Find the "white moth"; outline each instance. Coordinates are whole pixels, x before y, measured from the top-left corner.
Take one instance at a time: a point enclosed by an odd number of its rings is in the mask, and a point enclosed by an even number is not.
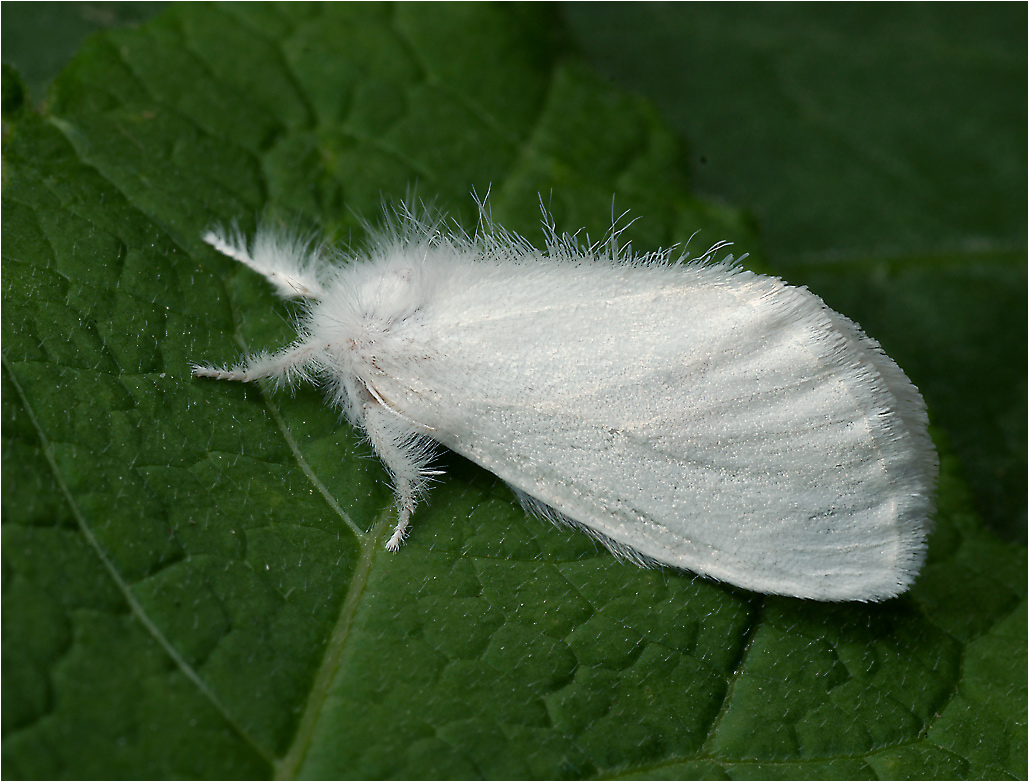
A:
[[[403,204],[372,237],[366,252],[329,259],[322,248],[263,228],[249,247],[238,231],[213,230],[203,237],[211,246],[264,275],[283,298],[305,298],[295,343],[278,352],[249,355],[233,369],[194,365],[193,375],[235,381],[321,381],[332,403],[365,435],[393,479],[398,521],[386,548],[395,552],[403,541],[418,498],[436,472],[428,467],[437,442],[507,481],[528,511],[587,531],[619,556],[642,565],[667,564],[752,590],[820,600],[881,600],[900,594],[912,584],[924,560],[938,466],[922,397],[898,366],[861,330],[810,292],[711,258],[719,244],[699,260],[673,259],[669,250],[640,255],[618,246],[616,230],[602,243],[586,246],[546,222],[546,251],[493,224],[480,204],[481,224],[474,237]]]

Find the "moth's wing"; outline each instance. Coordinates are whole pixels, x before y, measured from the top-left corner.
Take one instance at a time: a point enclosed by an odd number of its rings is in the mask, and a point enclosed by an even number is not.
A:
[[[851,323],[808,292],[765,277],[719,267],[590,269],[555,267],[546,275],[521,274],[439,294],[424,333],[411,339],[421,359],[383,368],[382,394],[405,415],[431,428],[433,438],[489,469],[521,492],[590,530],[621,553],[682,568],[754,590],[827,600],[880,600],[904,591],[923,561],[937,467],[921,398],[899,368]]]

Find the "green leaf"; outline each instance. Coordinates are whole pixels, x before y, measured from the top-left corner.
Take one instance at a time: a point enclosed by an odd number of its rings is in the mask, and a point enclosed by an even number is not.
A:
[[[752,208],[760,222],[767,259],[773,269],[795,283],[805,283],[876,336],[922,390],[938,422],[946,426],[988,525],[1010,540],[1026,542],[1026,228],[1027,137],[1025,8],[1020,6],[968,6],[825,4],[817,7],[767,4],[750,6],[744,15],[734,5],[568,4],[573,31],[596,67],[650,97],[687,143],[697,189]]]
[[[108,2],[104,0],[73,1],[56,4],[30,3],[10,3],[3,8],[4,25],[2,31],[3,57],[5,63],[16,63],[23,74],[29,91],[37,99],[41,98],[47,85],[62,69],[87,36],[97,31],[139,22],[151,17],[168,3],[162,2]]]
[[[749,593],[685,574],[618,563],[584,535],[523,516],[509,491],[488,473],[450,454],[441,460],[446,474],[415,518],[410,540],[396,556],[382,550],[393,521],[387,477],[366,446],[310,389],[275,396],[260,388],[191,380],[189,361],[229,361],[246,348],[275,346],[289,339],[288,312],[260,279],[204,246],[199,236],[211,222],[237,220],[248,231],[263,213],[358,242],[382,199],[403,197],[411,185],[471,229],[476,214],[469,192],[487,192],[498,222],[535,238],[541,192],[562,229],[605,233],[614,207],[642,217],[626,234],[638,248],[727,238],[756,249],[754,223],[742,212],[691,193],[677,140],[648,105],[600,82],[572,53],[566,28],[549,5],[178,5],[142,27],[92,37],[51,86],[44,111],[5,112],[3,201],[3,760],[7,777],[771,777],[1019,777],[1025,774],[1025,550],[985,532],[945,427],[934,431],[944,457],[938,523],[925,572],[910,594],[882,605],[825,605]],[[894,285],[871,260],[823,273],[931,308],[932,265]],[[875,335],[900,356],[916,339],[885,316]],[[925,362],[926,383],[946,384],[939,363]]]

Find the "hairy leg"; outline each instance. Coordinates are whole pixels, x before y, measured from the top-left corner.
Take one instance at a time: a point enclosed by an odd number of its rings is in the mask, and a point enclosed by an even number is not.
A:
[[[223,254],[245,265],[267,278],[282,298],[321,298],[325,292],[317,274],[326,264],[318,250],[310,241],[298,235],[262,227],[258,231],[249,247],[244,237],[238,229],[225,230],[219,226],[205,232],[204,241]]]
[[[232,368],[193,365],[192,370],[193,377],[203,377],[240,382],[251,382],[264,378],[273,378],[280,382],[288,384],[301,380],[310,380],[310,371],[314,362],[316,347],[308,343],[296,343],[285,350],[272,354],[264,352],[248,356],[239,364]]]

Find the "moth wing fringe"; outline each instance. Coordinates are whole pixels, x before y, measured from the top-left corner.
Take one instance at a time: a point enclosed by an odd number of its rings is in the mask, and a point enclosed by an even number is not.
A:
[[[662,563],[625,544],[611,538],[601,532],[562,513],[540,500],[508,483],[524,510],[530,514],[559,526],[566,526],[584,532],[608,549],[618,560],[630,562],[644,568],[661,567]]]

